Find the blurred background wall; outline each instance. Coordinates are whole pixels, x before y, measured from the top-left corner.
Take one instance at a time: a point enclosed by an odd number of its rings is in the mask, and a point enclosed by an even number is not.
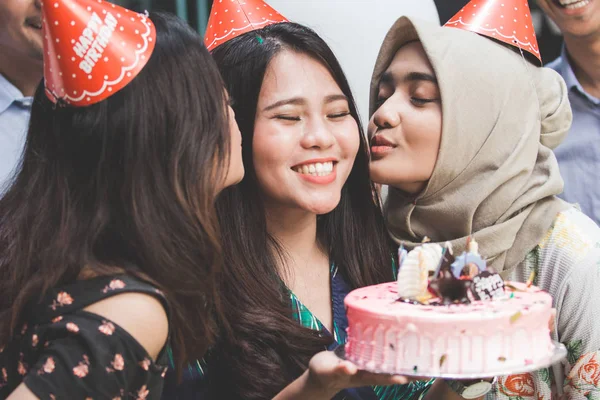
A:
[[[356,99],[363,126],[365,126],[368,116],[368,87],[377,52],[385,34],[394,21],[401,15],[407,15],[440,23],[444,23],[470,0],[267,0],[267,2],[290,20],[304,24],[316,30],[331,46],[346,73]],[[110,0],[116,3],[137,11],[165,10],[176,14],[188,21],[193,28],[203,35],[212,4],[212,0]],[[534,0],[529,1],[544,64],[559,56],[562,40],[558,28],[544,16]]]
[[[288,9],[293,11],[294,15],[304,14],[303,20],[309,20],[314,5],[319,3],[328,4],[345,4],[340,9],[344,14],[355,10],[360,13],[360,7],[369,4],[379,9],[385,7],[391,7],[390,16],[394,18],[401,15],[395,15],[394,11],[406,9],[406,13],[418,15],[425,9],[429,8],[431,3],[435,3],[441,24],[446,21],[470,0],[270,0],[266,1],[283,12]],[[192,26],[202,34],[204,33],[212,1],[208,0],[111,0],[116,3],[138,11],[149,10],[166,10],[177,14],[188,21]],[[559,55],[562,41],[558,28],[542,14],[534,0],[529,0],[543,58],[545,63],[551,61]],[[378,25],[384,25],[381,21],[371,20]],[[316,16],[315,21],[323,18]],[[304,10],[299,14],[296,10]]]

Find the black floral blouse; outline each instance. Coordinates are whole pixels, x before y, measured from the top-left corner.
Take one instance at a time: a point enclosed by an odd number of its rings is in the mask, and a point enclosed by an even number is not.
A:
[[[0,350],[0,399],[4,399],[23,382],[41,400],[121,400],[130,399],[141,400],[160,399],[168,361],[165,346],[155,363],[138,342],[123,329],[114,323],[96,314],[82,310],[87,306],[111,296],[126,292],[135,292],[148,294],[160,299],[168,313],[167,303],[160,291],[148,284],[126,275],[117,275],[84,280],[50,291],[42,303],[27,309],[29,319],[15,335],[12,341]]]

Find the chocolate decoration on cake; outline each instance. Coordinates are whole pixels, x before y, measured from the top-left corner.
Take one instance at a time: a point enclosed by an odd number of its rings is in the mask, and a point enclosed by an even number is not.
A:
[[[473,278],[473,282],[471,288],[472,293],[475,299],[484,301],[501,298],[505,296],[504,286],[504,282],[502,278],[499,274],[492,271],[487,270],[482,272]]]
[[[472,285],[472,281],[468,280],[460,280],[455,277],[449,269],[441,269],[439,278],[430,282],[429,286],[438,295],[441,300],[441,304],[446,305],[457,303],[465,304],[469,304],[468,292]]]
[[[439,264],[432,278],[432,279],[436,279],[440,276],[440,272],[444,270],[451,271],[451,265],[455,262],[455,258],[454,258],[451,244],[447,241],[446,244],[442,249],[442,256]]]

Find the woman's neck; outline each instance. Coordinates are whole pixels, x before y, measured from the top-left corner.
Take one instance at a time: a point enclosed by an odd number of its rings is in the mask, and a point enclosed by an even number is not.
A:
[[[283,251],[279,273],[284,283],[319,320],[331,332],[333,328],[333,317],[331,305],[330,274],[330,263],[329,256],[319,243],[317,235],[317,215],[303,210],[293,209],[267,208],[267,230],[278,241]]]
[[[300,268],[309,261],[324,255],[317,239],[317,215],[303,210],[278,207],[269,207],[266,212],[267,218],[267,228],[270,235],[273,236],[282,247],[288,262],[286,267],[293,270]]]

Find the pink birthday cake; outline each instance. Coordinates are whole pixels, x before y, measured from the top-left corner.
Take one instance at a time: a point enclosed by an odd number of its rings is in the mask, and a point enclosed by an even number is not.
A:
[[[477,252],[477,246],[473,242],[468,251],[455,259],[439,245],[427,244],[418,247],[409,253],[401,249],[399,253],[400,267],[398,281],[358,289],[351,292],[345,299],[349,325],[345,357],[360,368],[383,373],[420,375],[455,375],[476,374],[480,376],[494,376],[500,371],[518,370],[551,357],[554,349],[549,330],[549,323],[552,313],[552,297],[529,283],[503,282],[501,276],[485,266],[485,262]]]

